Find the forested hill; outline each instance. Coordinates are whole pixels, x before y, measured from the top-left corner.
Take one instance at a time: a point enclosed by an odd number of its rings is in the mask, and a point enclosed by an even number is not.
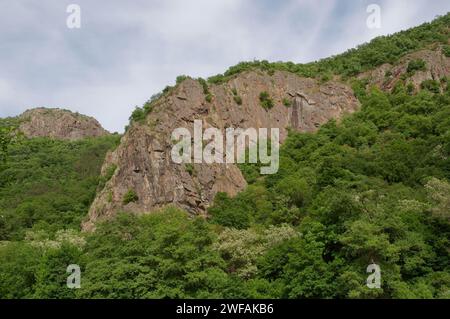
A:
[[[108,151],[118,147],[120,136],[110,135],[73,141],[57,140],[44,137],[27,139],[12,128],[14,121],[0,120],[0,298],[11,298],[450,298],[450,90],[448,74],[450,18],[448,14],[430,23],[387,37],[382,37],[342,55],[311,64],[251,62],[233,67],[223,75],[199,81],[205,103],[216,103],[215,87],[256,68],[271,77],[285,71],[303,77],[312,77],[318,84],[333,81],[351,86],[360,106],[358,111],[342,116],[339,121],[331,119],[315,131],[305,132],[290,129],[280,151],[280,169],[275,175],[261,176],[257,164],[239,166],[248,186],[234,197],[220,191],[207,209],[208,218],[196,217],[179,208],[169,206],[141,216],[123,211],[103,222],[99,221],[94,232],[80,232],[80,223],[97,193],[104,191],[105,206],[114,200],[107,187],[120,166],[101,166]],[[159,99],[175,94],[186,79],[182,77],[175,88],[169,88],[158,97],[133,113],[127,137],[138,130],[150,130]],[[66,288],[66,266],[77,263],[82,269],[82,288],[73,290]],[[374,262],[381,268],[381,288],[372,290],[366,286],[367,266]],[[270,112],[289,106],[258,92],[258,107]],[[132,191],[119,200],[125,206],[141,200]],[[231,91],[230,99],[238,109],[240,93]],[[190,176],[195,177],[195,167],[186,167]]]
[[[317,61],[305,64],[299,64],[292,62],[273,62],[263,61],[243,62],[229,68],[226,72],[210,77],[207,82],[214,83],[220,83],[228,80],[233,76],[249,69],[256,68],[270,72],[277,70],[282,70],[291,72],[301,76],[317,78],[327,80],[337,75],[347,78],[372,69],[386,63],[394,64],[406,54],[439,44],[449,45],[450,23],[450,12],[428,23],[425,23],[419,26],[387,36],[380,36],[367,43],[362,44],[355,48],[350,49],[344,53]],[[450,49],[446,45],[446,52],[450,56]]]

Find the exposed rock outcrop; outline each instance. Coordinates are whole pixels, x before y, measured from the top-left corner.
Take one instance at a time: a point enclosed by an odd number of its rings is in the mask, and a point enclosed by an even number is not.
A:
[[[102,128],[102,127],[96,119],[66,110],[51,108],[34,108],[26,111],[19,116],[20,123],[19,130],[24,133],[24,135],[30,138],[35,137],[48,137],[56,139],[69,140],[76,140],[88,137],[96,137],[109,134],[109,132]]]
[[[197,119],[202,121],[204,129],[212,126],[223,130],[228,127],[241,128],[279,128],[281,143],[286,139],[288,127],[298,131],[314,131],[320,125],[333,118],[338,119],[344,114],[353,112],[358,109],[359,103],[348,85],[332,81],[322,84],[313,79],[299,77],[291,73],[278,71],[271,75],[258,71],[249,71],[240,74],[224,84],[210,86],[209,90],[212,95],[211,104],[206,101],[203,89],[199,82],[192,79],[188,79],[179,84],[171,93],[162,97],[155,103],[152,111],[147,117],[144,123],[134,123],[123,137],[120,146],[112,153],[108,154],[103,169],[103,174],[112,169],[114,173],[103,189],[99,192],[91,207],[88,218],[82,225],[85,230],[94,229],[96,220],[113,217],[120,210],[136,213],[146,213],[168,204],[174,204],[194,214],[206,214],[206,209],[218,191],[223,191],[233,195],[245,187],[246,183],[238,167],[233,164],[194,164],[188,167],[184,164],[175,164],[171,158],[171,133],[175,128],[183,127],[193,131],[193,122]],[[267,91],[275,104],[269,111],[261,107],[259,96],[263,91]],[[131,191],[135,196],[133,201],[129,202],[124,200],[126,194]],[[242,99],[242,103],[237,103],[234,98],[236,94]],[[285,106],[287,100],[291,106]]]
[[[404,79],[406,83],[410,83],[414,86],[415,90],[419,89],[422,82],[426,80],[435,80],[439,82],[442,78],[450,75],[450,57],[447,57],[443,54],[441,45],[433,49],[425,49],[404,56],[394,65],[386,63],[370,71],[362,73],[357,77],[361,79],[368,78],[370,85],[375,85],[386,91],[391,91],[397,82]],[[425,63],[425,69],[416,71],[411,74],[407,72],[409,62],[414,60],[423,60]]]

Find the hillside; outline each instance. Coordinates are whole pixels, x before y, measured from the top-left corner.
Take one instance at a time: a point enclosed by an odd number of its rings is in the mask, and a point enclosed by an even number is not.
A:
[[[93,118],[66,110],[45,108],[36,108],[34,109],[28,110],[19,116],[18,120],[20,123],[19,130],[24,133],[24,135],[30,138],[37,137],[47,137],[66,140],[77,140],[89,137],[93,137],[104,136],[110,133],[103,129],[97,120]]]
[[[1,164],[0,169],[0,298],[450,298],[450,13],[430,23],[387,37],[383,37],[338,56],[304,65],[289,63],[258,61],[243,63],[207,80],[179,76],[176,86],[167,88],[133,113],[124,135],[93,136],[73,141],[68,138],[56,138],[52,125],[37,137],[29,138],[19,133],[20,121],[9,119],[0,120]],[[271,175],[260,175],[260,164],[174,164],[168,155],[173,144],[170,133],[179,126],[192,130],[193,120],[201,120],[204,127],[279,127],[282,144],[278,172]],[[74,290],[66,289],[66,266],[77,263],[82,268],[82,287]],[[367,266],[373,262],[381,267],[381,288],[372,290],[366,286]],[[35,132],[41,132],[41,122],[37,121]]]
[[[194,214],[204,215],[218,191],[234,195],[245,187],[246,183],[235,165],[196,165],[190,166],[173,164],[169,157],[172,142],[170,134],[176,127],[187,127],[192,133],[194,120],[202,120],[203,127],[218,127],[262,128],[276,127],[280,129],[280,142],[284,141],[289,130],[304,132],[311,132],[330,119],[338,119],[359,109],[360,103],[356,98],[354,90],[367,89],[374,85],[389,91],[399,82],[404,83],[409,91],[419,91],[423,84],[438,92],[444,91],[446,85],[443,81],[450,73],[450,58],[447,53],[449,15],[432,23],[385,39],[378,39],[354,52],[312,64],[308,68],[331,68],[315,75],[315,78],[305,77],[300,70],[307,66],[297,66],[298,71],[288,63],[268,63],[264,62],[244,63],[232,68],[223,75],[210,78],[208,82],[201,79],[196,80],[186,77],[179,77],[177,86],[168,89],[157,99],[149,102],[141,109],[137,109],[134,114],[135,118],[116,152],[107,158],[103,170],[114,167],[114,173],[102,192],[98,194],[90,210],[89,218],[84,225],[84,229],[92,229],[96,220],[110,217],[123,210],[140,213],[144,213],[168,204],[173,204]],[[417,42],[422,44],[418,51],[404,50],[405,54],[397,59],[386,58],[390,63],[373,62],[374,68],[358,74],[355,78],[348,78],[349,72],[336,66],[347,64],[359,57],[361,65],[367,57],[360,52],[372,52],[384,43],[400,45],[407,38],[422,37],[430,33],[441,36],[442,43],[430,43],[430,37]],[[261,106],[260,96],[264,92],[273,105],[268,109]],[[131,193],[135,195],[135,201],[124,201],[125,196]],[[337,74],[324,79],[322,75],[332,71]],[[345,78],[337,73],[345,74]]]
[[[90,213],[90,219],[84,226],[89,229],[99,217],[114,215],[119,210],[129,210],[135,212],[145,212],[172,203],[195,214],[204,214],[217,192],[227,192],[233,195],[245,187],[245,180],[235,164],[226,165],[216,164],[211,165],[193,164],[194,174],[188,172],[187,166],[173,163],[169,155],[172,146],[171,133],[177,127],[187,127],[192,133],[194,120],[202,120],[203,128],[214,127],[223,130],[227,127],[253,128],[268,127],[276,127],[280,129],[280,141],[284,141],[287,135],[288,129],[303,131],[314,131],[322,124],[333,118],[338,118],[347,113],[351,113],[358,109],[359,104],[349,85],[331,81],[323,84],[318,84],[312,79],[302,78],[290,73],[278,71],[271,75],[255,71],[243,72],[225,84],[209,85],[189,78],[182,81],[168,94],[148,105],[151,111],[144,119],[132,123],[115,153],[108,157],[103,169],[114,167],[115,171],[93,204]],[[260,93],[266,91],[274,106],[269,109],[261,108]],[[139,199],[125,204],[123,199],[129,190],[133,191]],[[209,93],[212,100],[206,100]],[[238,103],[234,97],[239,97]]]

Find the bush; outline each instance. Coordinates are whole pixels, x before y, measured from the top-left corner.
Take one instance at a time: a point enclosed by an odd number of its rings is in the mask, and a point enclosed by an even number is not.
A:
[[[201,84],[203,91],[203,92],[205,96],[205,100],[209,103],[211,103],[213,97],[209,90],[208,84],[207,81],[202,78],[197,78],[198,82]]]
[[[289,107],[292,105],[292,101],[286,98],[285,99],[284,97],[282,102],[284,106]]]
[[[409,84],[408,82],[406,89],[408,94],[410,94],[410,95],[414,93],[415,89],[415,88],[414,84],[410,82]]]
[[[129,119],[130,123],[135,122],[141,122],[145,120],[148,114],[152,112],[154,106],[154,102],[162,96],[164,91],[163,92],[155,94],[144,104],[142,108],[137,106],[136,106]]]
[[[330,72],[326,72],[325,74],[321,74],[320,77],[320,83],[322,84],[327,82],[331,80],[332,80],[333,76],[334,75]]]
[[[236,103],[236,104],[241,105],[242,105],[242,98],[239,96],[234,96],[233,98]]]
[[[129,119],[132,122],[139,122],[144,120],[146,116],[146,115],[143,109],[139,107],[136,106],[134,111],[132,113]]]
[[[104,176],[100,176],[99,180],[99,184],[98,189],[101,190],[102,190],[107,182],[111,179],[115,172],[117,168],[117,165],[113,164],[107,168]]]
[[[219,192],[215,197],[214,201],[214,205],[207,210],[211,216],[211,221],[220,225],[228,227],[232,227],[238,229],[244,229],[250,226],[250,216],[248,208],[241,204],[228,197],[226,193]]]
[[[274,103],[269,94],[267,91],[262,91],[259,96],[260,104],[263,108],[267,110],[271,109],[274,105]]]
[[[139,198],[134,190],[130,188],[125,194],[123,197],[123,204],[125,205],[129,203],[138,201]]]
[[[190,174],[188,175],[194,176],[196,173],[194,165],[190,163],[186,163],[188,164],[185,164],[185,170]]]
[[[437,81],[429,79],[430,80],[426,80],[421,83],[421,88],[429,91],[433,93],[440,93],[440,85]]]
[[[236,104],[241,105],[242,105],[242,98],[239,96],[236,88],[232,88],[231,93],[232,91],[233,96],[233,100],[234,100]]]
[[[176,81],[177,86],[179,84],[188,78],[188,76],[184,75],[180,75],[178,77],[177,75]]]
[[[450,57],[450,45],[445,45],[443,48],[443,52],[446,57]]]
[[[173,88],[172,86],[167,86],[163,89],[162,93],[165,94],[169,93]]]
[[[411,60],[408,64],[407,69],[407,73],[411,75],[415,73],[417,71],[422,71],[426,70],[426,65],[425,61],[421,59],[416,59],[418,60]]]
[[[203,92],[205,95],[209,94],[209,90],[207,81],[202,78],[199,78],[198,81],[201,85],[202,86]]]

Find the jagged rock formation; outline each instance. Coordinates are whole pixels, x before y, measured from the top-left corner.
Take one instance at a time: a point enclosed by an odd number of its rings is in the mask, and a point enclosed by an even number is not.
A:
[[[84,230],[92,230],[97,220],[112,217],[120,210],[138,213],[146,213],[168,204],[174,204],[194,214],[206,214],[206,209],[218,191],[223,191],[233,195],[245,187],[246,183],[238,167],[233,164],[194,164],[188,170],[186,164],[174,164],[170,155],[172,146],[171,133],[175,128],[184,127],[192,132],[194,119],[202,120],[203,128],[214,127],[223,130],[228,127],[243,128],[279,128],[281,143],[286,139],[288,127],[298,131],[314,131],[322,124],[333,118],[338,119],[344,114],[353,112],[358,109],[359,103],[348,85],[334,81],[320,84],[314,79],[300,77],[288,72],[277,71],[272,75],[258,71],[247,71],[236,76],[224,84],[210,86],[209,90],[213,97],[211,103],[206,101],[203,89],[198,81],[191,79],[185,80],[170,93],[162,97],[155,103],[152,111],[143,123],[134,123],[123,137],[120,146],[113,152],[107,155],[102,171],[103,176],[113,172],[111,177],[103,189],[99,191],[91,207],[88,218],[83,224]],[[267,91],[274,102],[274,107],[266,111],[260,104],[259,96],[262,91]],[[135,196],[131,202],[124,201],[125,195],[131,190]],[[242,99],[241,105],[235,101],[234,93]],[[284,106],[285,101],[289,101],[290,106]]]
[[[69,140],[76,140],[88,137],[96,137],[109,134],[109,132],[102,128],[102,127],[96,119],[66,110],[50,108],[34,108],[26,111],[19,116],[20,125],[19,130],[24,133],[24,135],[30,138],[35,137],[48,137],[56,139]]]
[[[425,49],[404,56],[394,65],[387,63],[381,65],[373,70],[363,73],[358,76],[359,79],[368,78],[370,85],[375,85],[386,91],[391,91],[394,87],[396,83],[404,78],[406,83],[410,83],[414,86],[415,90],[419,89],[422,82],[426,80],[435,80],[439,82],[444,77],[448,76],[450,73],[450,57],[445,56],[442,51],[442,46],[438,46],[433,49]],[[425,70],[419,70],[410,75],[407,74],[407,70],[409,62],[415,60],[423,60],[426,65]]]

